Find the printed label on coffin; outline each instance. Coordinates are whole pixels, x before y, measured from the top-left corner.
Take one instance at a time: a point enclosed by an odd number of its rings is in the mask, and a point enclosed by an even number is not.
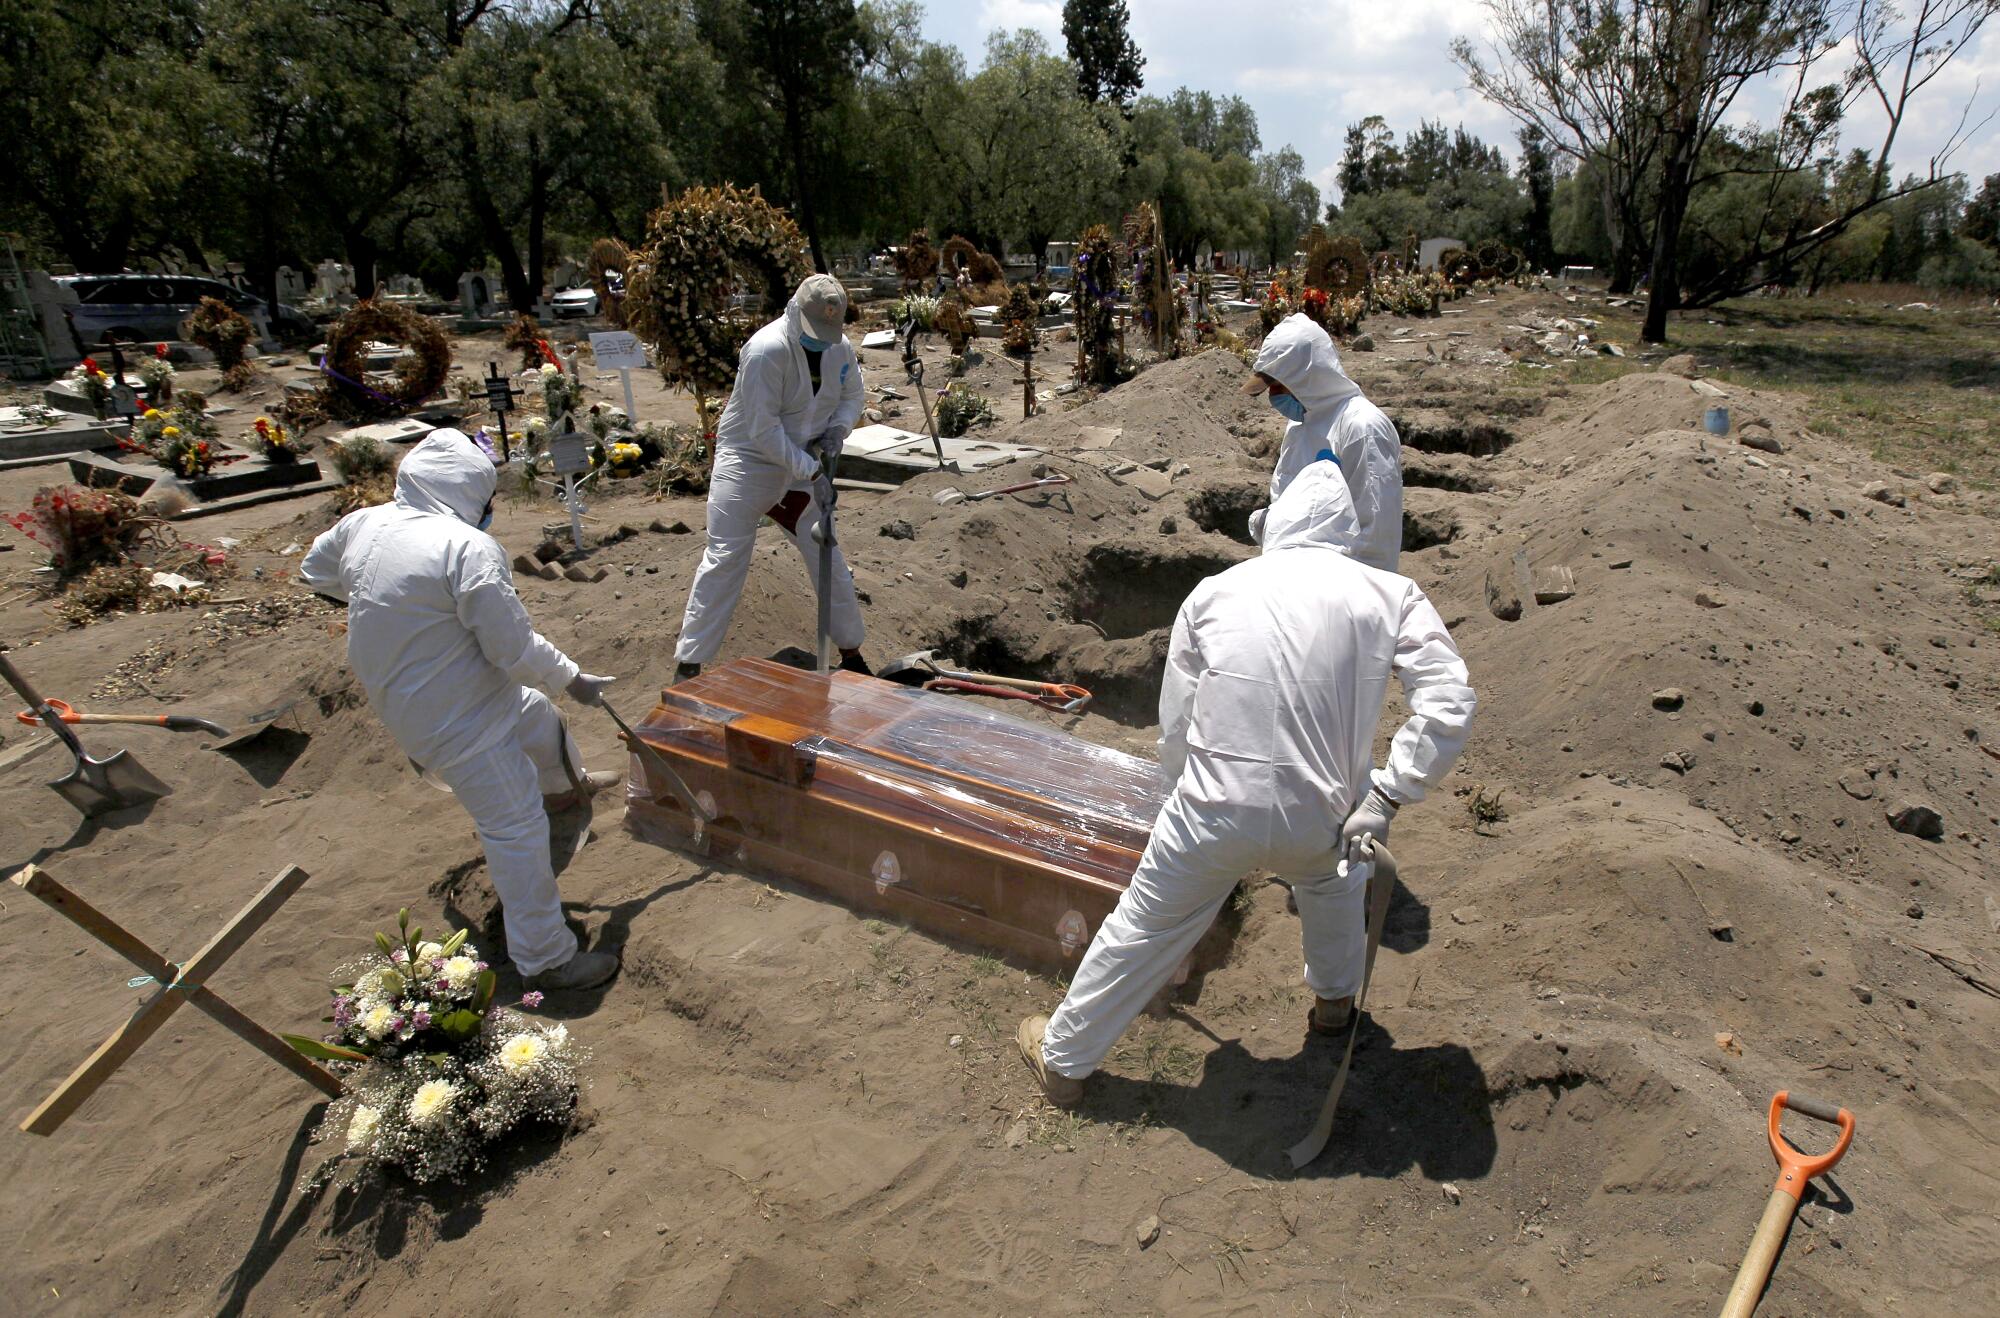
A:
[[[1051,969],[1073,967],[1132,876],[1165,793],[1155,764],[961,698],[841,672],[814,674],[764,660],[738,660],[671,688],[635,732],[665,757],[697,793],[713,797],[721,816],[701,830],[668,791],[655,794],[635,756],[627,786],[627,827],[642,839],[724,857],[825,893],[849,907],[908,921],[915,928]],[[1198,968],[1220,963],[1230,935],[1219,925],[1196,958]]]

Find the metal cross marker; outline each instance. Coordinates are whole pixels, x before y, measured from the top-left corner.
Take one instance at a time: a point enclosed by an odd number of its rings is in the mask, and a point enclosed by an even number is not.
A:
[[[577,491],[577,477],[591,469],[589,446],[592,436],[575,430],[573,414],[566,414],[558,420],[559,432],[552,434],[548,442],[553,472],[562,478],[564,487],[564,502],[570,516],[573,544],[579,552],[583,549],[581,521],[582,504]]]
[[[340,1080],[306,1058],[205,987],[205,983],[309,877],[306,871],[292,865],[271,881],[188,961],[178,969],[131,933],[32,864],[13,876],[12,883],[45,903],[143,971],[160,987],[21,1124],[20,1130],[45,1136],[54,1132],[187,1001],[232,1032],[327,1095],[337,1098],[343,1089]]]
[[[484,381],[489,409],[496,413],[500,432],[502,465],[511,460],[509,439],[506,426],[506,413],[514,409],[521,392],[512,386],[507,378],[499,374],[496,363],[489,361],[489,374]]]

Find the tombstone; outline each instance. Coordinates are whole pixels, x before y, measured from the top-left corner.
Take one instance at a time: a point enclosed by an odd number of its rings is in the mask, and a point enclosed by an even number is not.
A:
[[[76,346],[76,338],[64,309],[80,306],[80,299],[70,287],[55,282],[45,271],[32,269],[26,272],[26,294],[36,317],[37,327],[51,365],[60,373],[83,360]]]
[[[552,287],[556,292],[580,286],[588,282],[587,271],[575,261],[566,259],[557,264],[552,275]]]
[[[459,284],[462,319],[470,321],[489,319],[495,314],[496,310],[492,293],[492,279],[486,273],[469,271],[461,274]]]
[[[1466,246],[1462,239],[1435,237],[1421,241],[1419,248],[1418,267],[1420,271],[1429,272],[1437,270],[1440,258],[1444,252],[1453,248],[1462,248]]]
[[[279,301],[285,303],[295,303],[303,301],[309,294],[308,286],[302,274],[287,265],[281,265],[276,272],[276,282]]]
[[[321,298],[332,300],[353,291],[351,269],[345,265],[328,259],[316,267],[316,281],[315,292]]]
[[[410,275],[402,274],[391,277],[388,282],[389,293],[394,296],[411,298],[422,297],[424,290],[420,280]]]

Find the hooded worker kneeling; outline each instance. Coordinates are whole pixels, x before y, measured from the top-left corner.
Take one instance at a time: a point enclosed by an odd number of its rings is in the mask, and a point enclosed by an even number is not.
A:
[[[1467,670],[1437,612],[1414,581],[1352,559],[1360,527],[1347,484],[1335,462],[1311,463],[1288,484],[1263,523],[1263,554],[1202,582],[1178,611],[1160,701],[1162,772],[1173,786],[1132,880],[1098,930],[1053,1017],[1028,1017],[1018,1030],[1021,1054],[1051,1102],[1067,1108],[1081,1099],[1083,1082],[1193,949],[1239,880],[1251,870],[1268,869],[1292,882],[1301,921],[1306,982],[1315,995],[1308,1026],[1319,1034],[1344,1030],[1363,977],[1366,949],[1364,898],[1369,840],[1384,841],[1397,808],[1421,799],[1450,769],[1464,746],[1476,705]],[[1386,765],[1370,774],[1372,742],[1392,674],[1400,678],[1411,715],[1393,739]]]
[[[299,572],[308,588],[349,605],[348,660],[379,717],[414,764],[450,788],[473,818],[503,911],[509,956],[527,988],[576,990],[605,982],[619,966],[613,953],[583,951],[563,919],[551,856],[548,812],[618,783],[618,772],[584,773],[575,744],[548,693],[563,692],[589,706],[614,679],[589,675],[536,631],[511,582],[508,559],[488,533],[498,479],[492,459],[459,430],[439,429],[410,450],[399,467],[393,503],[352,512],[315,540]]]

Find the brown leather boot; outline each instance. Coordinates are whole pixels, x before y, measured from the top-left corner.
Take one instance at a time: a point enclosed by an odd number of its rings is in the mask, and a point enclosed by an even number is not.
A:
[[[1042,1054],[1042,1046],[1049,1018],[1043,1014],[1025,1018],[1017,1030],[1017,1041],[1022,1058],[1035,1077],[1046,1099],[1054,1106],[1065,1109],[1073,1108],[1082,1099],[1083,1081],[1048,1070]]]
[[[1337,999],[1315,998],[1314,1005],[1309,1014],[1308,1025],[1312,1033],[1331,1036],[1341,1034],[1349,1028],[1352,1019],[1354,998],[1349,995]]]

